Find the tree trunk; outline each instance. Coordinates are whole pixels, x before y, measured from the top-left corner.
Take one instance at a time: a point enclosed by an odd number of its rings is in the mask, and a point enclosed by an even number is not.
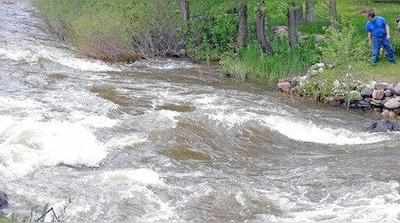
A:
[[[258,6],[257,10],[256,21],[256,26],[257,38],[261,48],[263,52],[270,55],[273,54],[273,50],[271,42],[267,34],[266,33],[266,18],[265,20],[266,14],[266,10],[265,1],[263,0]]]
[[[299,8],[294,6],[290,6],[289,8],[288,17],[288,25],[289,39],[289,43],[290,47],[294,48],[298,46],[299,42],[298,31],[298,23],[296,14],[298,13],[299,9]]]
[[[186,25],[188,25],[190,20],[190,11],[189,0],[180,0],[180,4],[181,12],[183,18],[183,22],[184,21]]]
[[[306,17],[305,19],[307,23],[313,23],[315,20],[316,15],[315,14],[315,4],[316,4],[315,0],[306,0]]]
[[[338,22],[337,7],[336,0],[329,0],[329,10],[330,22],[332,26],[336,28],[338,26]]]
[[[239,48],[243,48],[247,46],[248,38],[248,12],[247,1],[245,0],[240,0],[239,9],[239,27],[238,40],[237,38]]]

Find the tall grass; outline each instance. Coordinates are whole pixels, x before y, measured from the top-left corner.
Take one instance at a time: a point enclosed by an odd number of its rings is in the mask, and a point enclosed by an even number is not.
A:
[[[235,78],[243,80],[249,79],[250,80],[265,80],[273,82],[290,76],[303,74],[312,64],[319,61],[319,53],[315,46],[314,40],[309,40],[305,42],[298,48],[290,48],[288,45],[287,40],[277,40],[273,42],[274,54],[270,56],[263,53],[256,44],[253,44],[247,48],[243,49],[237,56],[226,56],[221,62],[224,71],[228,74]]]

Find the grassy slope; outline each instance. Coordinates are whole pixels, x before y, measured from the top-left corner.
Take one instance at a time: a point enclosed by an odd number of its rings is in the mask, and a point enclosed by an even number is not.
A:
[[[391,26],[391,32],[392,40],[398,55],[400,52],[400,32],[396,28],[395,20],[400,14],[399,7],[400,9],[400,3],[375,3],[369,0],[340,0],[338,6],[340,11],[345,19],[350,21],[355,27],[357,31],[357,35],[365,36],[365,40],[367,37],[364,29],[366,21],[366,18],[361,15],[360,12],[367,9],[374,9],[377,13],[377,14],[385,17]],[[365,80],[389,81],[391,82],[400,81],[400,63],[395,65],[389,64],[384,60],[379,65],[375,66],[370,65],[368,62],[362,63],[356,63],[352,65],[358,78]]]

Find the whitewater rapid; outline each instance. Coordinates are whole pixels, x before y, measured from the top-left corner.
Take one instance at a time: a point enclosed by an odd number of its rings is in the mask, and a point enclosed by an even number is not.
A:
[[[106,222],[124,223],[207,222],[289,223],[400,222],[399,167],[399,135],[391,133],[369,133],[365,129],[369,116],[287,101],[260,86],[225,79],[216,68],[180,60],[159,59],[143,61],[128,65],[110,64],[80,56],[74,48],[56,39],[28,0],[0,1],[0,146],[0,190],[9,194],[11,208],[7,211],[22,218],[31,214],[39,215],[41,209],[48,203],[65,222],[77,223]]]

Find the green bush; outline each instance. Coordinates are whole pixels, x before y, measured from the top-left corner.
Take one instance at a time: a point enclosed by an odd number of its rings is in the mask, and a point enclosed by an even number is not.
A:
[[[354,27],[350,25],[344,25],[341,30],[334,29],[333,27],[329,27],[326,32],[326,38],[325,43],[322,48],[322,60],[326,63],[331,64],[339,68],[345,68],[351,63],[358,61],[366,61],[370,54],[366,40],[363,40],[356,36]]]

